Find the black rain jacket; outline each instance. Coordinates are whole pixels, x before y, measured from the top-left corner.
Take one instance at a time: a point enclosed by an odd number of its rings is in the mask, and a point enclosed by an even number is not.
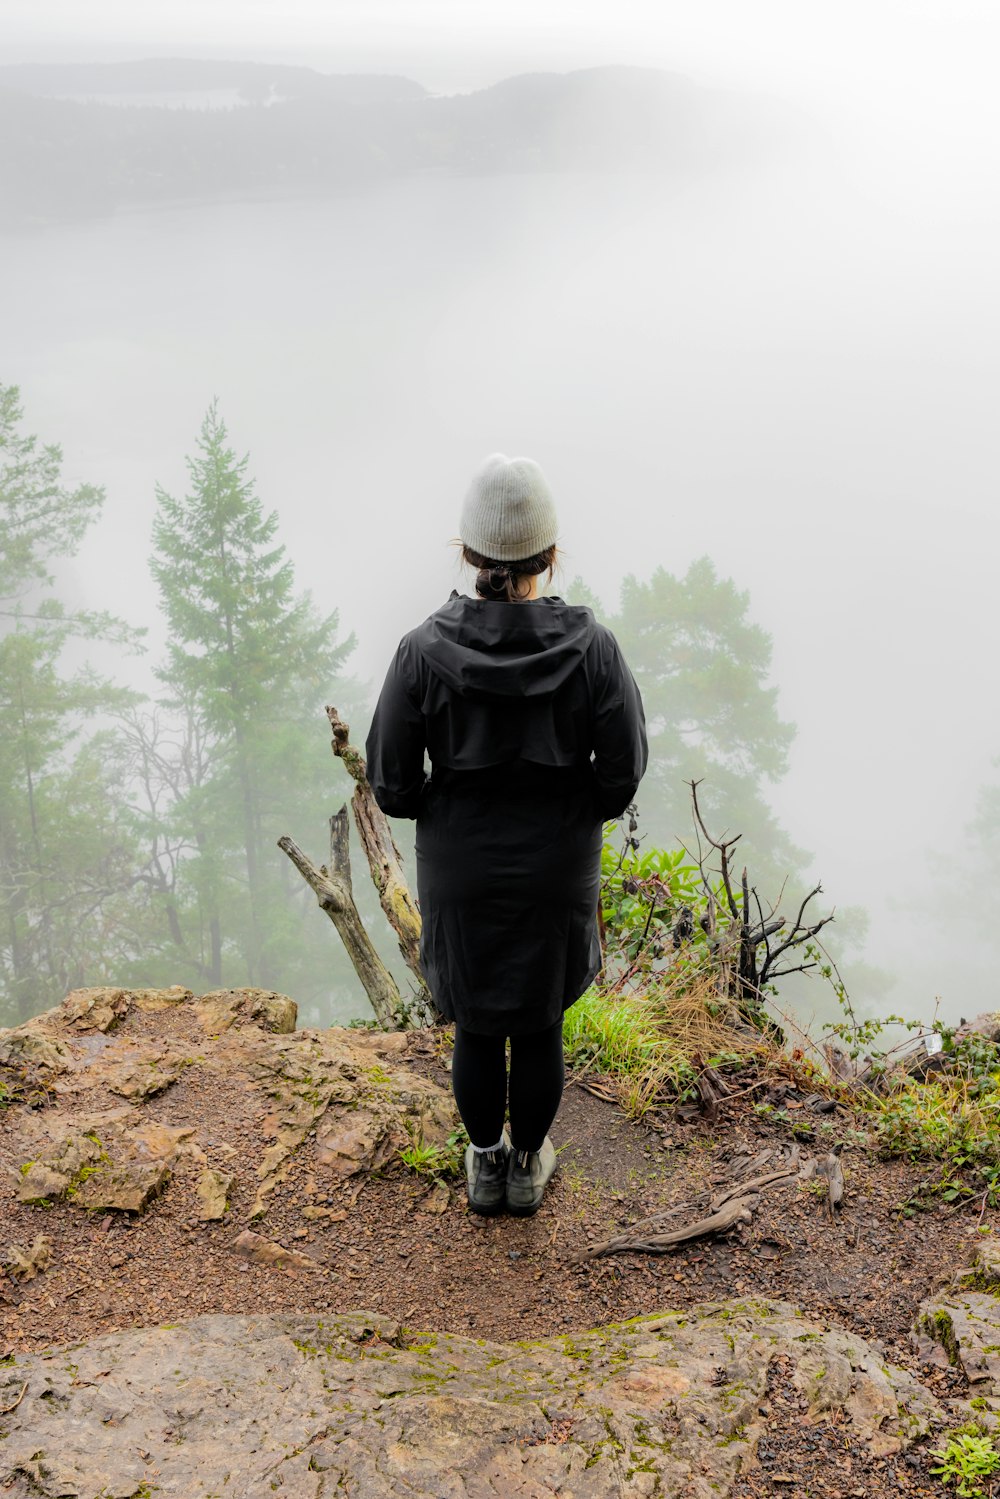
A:
[[[368,778],[379,806],[392,817],[418,818],[425,786],[425,750],[436,780],[441,771],[480,771],[517,763],[587,772],[592,777],[593,813],[600,822],[619,815],[634,797],[648,760],[645,723],[639,691],[611,631],[597,622],[590,608],[553,597],[513,604],[474,599],[453,592],[447,603],[402,639],[385,679],[366,746]]]

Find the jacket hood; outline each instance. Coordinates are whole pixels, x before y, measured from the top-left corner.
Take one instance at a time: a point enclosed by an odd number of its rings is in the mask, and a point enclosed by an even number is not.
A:
[[[433,673],[462,697],[537,697],[554,693],[580,664],[594,637],[598,625],[589,606],[569,604],[555,596],[514,604],[476,599],[453,592],[448,601],[413,632],[414,642]]]

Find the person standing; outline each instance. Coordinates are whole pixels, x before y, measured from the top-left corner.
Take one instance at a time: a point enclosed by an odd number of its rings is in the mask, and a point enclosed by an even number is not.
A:
[[[631,804],[647,764],[647,742],[641,697],[612,632],[596,620],[591,608],[537,593],[541,573],[551,581],[557,554],[557,515],[548,483],[534,460],[494,454],[476,472],[462,506],[459,537],[464,561],[476,570],[475,598],[452,591],[448,601],[402,639],[386,674],[366,744],[368,778],[376,801],[387,815],[416,820],[417,891],[422,921],[421,966],[438,1009],[456,1026],[451,1075],[456,1104],[471,1141],[464,1155],[468,1203],[476,1213],[530,1215],[538,1209],[557,1160],[549,1133],[564,1087],[563,1014],[591,984],[602,966],[598,914],[603,824]]]

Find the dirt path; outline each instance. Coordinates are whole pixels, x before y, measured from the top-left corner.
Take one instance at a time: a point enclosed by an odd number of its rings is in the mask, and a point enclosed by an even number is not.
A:
[[[373,1312],[399,1319],[405,1326],[504,1341],[580,1333],[605,1323],[734,1297],[779,1299],[864,1336],[892,1362],[914,1371],[940,1399],[959,1389],[957,1373],[920,1367],[908,1338],[915,1309],[972,1254],[974,1213],[900,1214],[922,1173],[906,1163],[879,1163],[848,1143],[843,1156],[848,1182],[844,1209],[831,1224],[813,1194],[792,1190],[766,1196],[745,1232],[660,1257],[627,1253],[577,1264],[572,1253],[629,1223],[702,1192],[734,1157],[784,1140],[774,1127],[737,1102],[715,1127],[669,1123],[660,1131],[632,1124],[611,1104],[571,1080],[553,1133],[561,1167],[536,1218],[483,1220],[469,1213],[458,1185],[446,1192],[406,1169],[392,1153],[373,1173],[334,1183],[315,1164],[315,1128],[305,1135],[263,1217],[249,1218],[258,1183],[247,1165],[258,1160],[275,1122],[248,1072],[187,1065],[170,1086],[141,1104],[146,1122],[176,1129],[190,1126],[213,1166],[226,1163],[235,1176],[225,1218],[206,1222],[199,1214],[196,1171],[179,1162],[169,1186],[142,1214],[90,1213],[66,1204],[33,1207],[17,1201],[22,1109],[0,1110],[0,1215],[3,1242],[26,1246],[42,1230],[51,1237],[50,1267],[29,1282],[0,1281],[0,1356],[85,1339],[102,1332],[176,1321],[209,1312]],[[842,1432],[801,1427],[799,1408],[774,1369],[774,1431],[761,1452],[761,1471],[736,1492],[748,1497],[768,1493],[840,1495],[939,1492],[920,1453],[867,1466]],[[130,1045],[206,1046],[204,1031],[189,1012],[174,1008],[131,1018]],[[233,1252],[233,1240],[247,1227],[314,1260],[318,1269],[288,1269],[246,1261]],[[416,1037],[392,1064],[447,1087],[447,1067]],[[95,1031],[72,1041],[82,1069],[111,1044],[111,1037]],[[122,1103],[121,1097],[95,1082],[86,1096],[91,1108]]]

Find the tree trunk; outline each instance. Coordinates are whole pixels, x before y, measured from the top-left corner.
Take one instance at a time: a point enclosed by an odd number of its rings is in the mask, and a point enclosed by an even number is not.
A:
[[[243,811],[244,850],[247,873],[251,934],[249,970],[250,985],[262,984],[265,988],[270,985],[270,977],[263,953],[261,927],[261,898],[258,856],[254,824],[254,800],[249,763],[242,730],[238,721],[234,727],[234,737]]]
[[[394,840],[388,820],[377,804],[367,778],[364,757],[349,741],[349,727],[340,717],[336,708],[328,706],[326,710],[333,736],[332,748],[356,783],[352,806],[355,822],[384,913],[396,933],[401,954],[417,982],[417,1002],[432,1016],[437,1014],[420,966],[419,955],[421,919],[418,907],[404,876],[400,854]]]
[[[393,979],[379,957],[363,924],[353,898],[349,850],[349,823],[346,805],[330,819],[330,868],[316,868],[288,835],[279,838],[278,844],[316,894],[320,906],[334,923],[368,996],[379,1024],[386,1030],[404,1029],[412,1019]]]

